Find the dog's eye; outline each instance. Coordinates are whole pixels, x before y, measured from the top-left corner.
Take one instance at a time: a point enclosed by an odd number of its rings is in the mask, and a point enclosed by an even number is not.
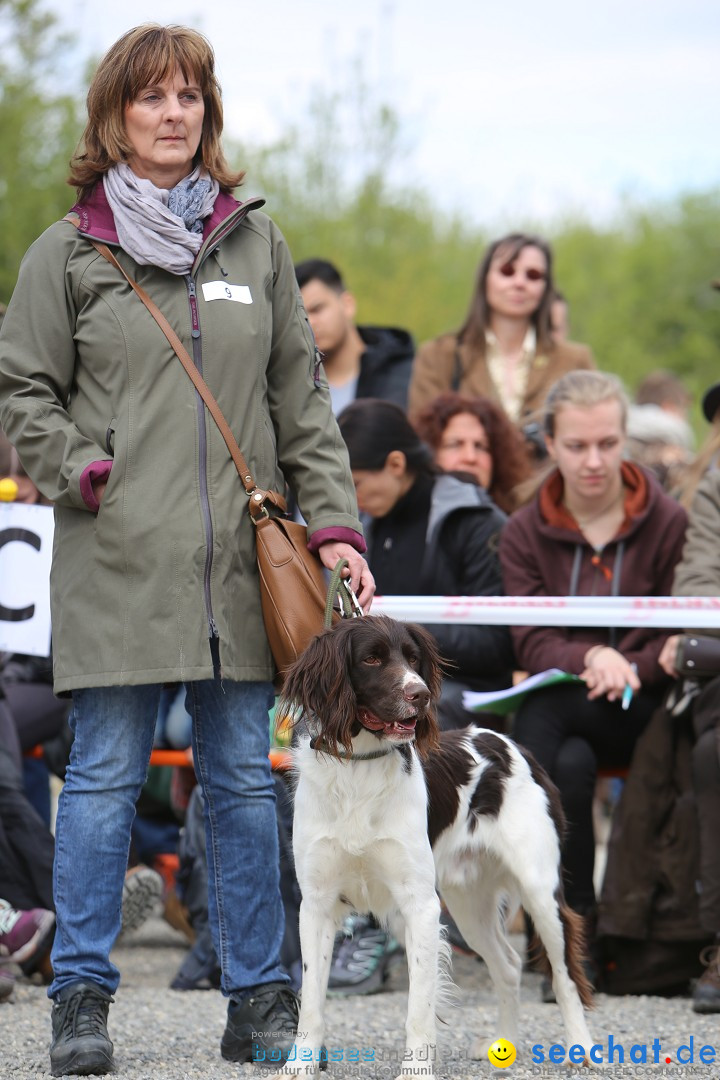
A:
[[[369,656],[364,658],[362,662],[363,663],[370,666],[377,666],[381,664],[380,658],[374,655]]]
[[[407,658],[409,666],[414,668],[418,668],[420,664],[420,657],[415,655],[411,655]]]

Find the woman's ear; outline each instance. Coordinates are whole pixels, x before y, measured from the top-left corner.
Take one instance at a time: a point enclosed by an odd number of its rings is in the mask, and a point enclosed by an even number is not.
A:
[[[407,459],[405,453],[399,450],[393,450],[388,455],[386,459],[385,466],[394,476],[404,476],[407,471]]]

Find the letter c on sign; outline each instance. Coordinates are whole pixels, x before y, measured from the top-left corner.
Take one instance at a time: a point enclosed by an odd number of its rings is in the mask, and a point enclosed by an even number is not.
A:
[[[0,548],[9,543],[14,542],[26,543],[39,552],[41,545],[40,537],[28,530],[20,528],[8,528],[0,532]],[[0,603],[0,620],[14,622],[26,621],[33,618],[35,611],[35,605],[33,604],[21,609],[11,609]]]

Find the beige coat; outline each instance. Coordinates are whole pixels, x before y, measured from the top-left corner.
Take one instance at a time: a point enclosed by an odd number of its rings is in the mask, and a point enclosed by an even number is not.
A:
[[[415,357],[409,391],[409,413],[412,419],[439,394],[455,388],[465,396],[485,396],[501,404],[485,358],[465,344],[458,346],[456,333],[447,333],[423,344]],[[563,341],[545,349],[538,349],[532,364],[519,421],[521,425],[534,420],[540,421],[542,407],[549,388],[558,379],[571,370],[595,368],[591,351],[587,346]],[[453,386],[459,359],[460,375],[459,385]]]

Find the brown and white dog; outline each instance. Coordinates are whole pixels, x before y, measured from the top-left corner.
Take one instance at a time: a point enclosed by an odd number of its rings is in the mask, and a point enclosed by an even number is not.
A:
[[[295,866],[302,894],[300,921],[303,979],[298,1041],[281,1073],[314,1074],[323,1056],[324,1006],[335,933],[348,911],[369,912],[391,926],[403,926],[409,976],[404,1075],[431,1074],[444,946],[440,929],[440,894],[466,941],[486,962],[499,1002],[499,1020],[491,1035],[477,1038],[469,1054],[481,1058],[498,1037],[517,1044],[521,960],[506,938],[503,914],[520,902],[532,918],[551,965],[554,989],[566,1029],[568,1045],[592,1046],[583,1008],[591,996],[582,963],[582,943],[578,917],[564,904],[560,868],[560,840],[563,824],[558,795],[548,777],[531,757],[504,736],[475,727],[439,734],[432,706],[440,693],[440,661],[433,639],[423,628],[381,616],[344,621],[317,637],[288,672],[283,691],[286,707],[302,713],[312,737],[302,737],[296,755],[297,781],[294,824]]]

